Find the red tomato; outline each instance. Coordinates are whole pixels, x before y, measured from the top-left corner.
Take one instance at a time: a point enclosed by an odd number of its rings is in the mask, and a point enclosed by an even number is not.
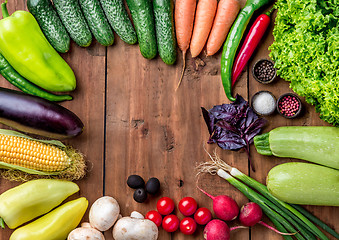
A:
[[[181,199],[178,205],[179,211],[185,216],[190,216],[194,214],[197,209],[197,203],[195,199],[191,197],[183,197],[185,198]]]
[[[160,214],[164,215],[168,215],[173,212],[173,211],[175,207],[174,201],[171,198],[167,197],[163,197],[159,199],[157,203],[157,209]]]
[[[154,222],[157,226],[158,228],[161,225],[162,221],[162,217],[159,212],[155,211],[156,210],[152,210],[148,212],[145,216],[145,218],[150,220]]]
[[[176,215],[172,214],[165,217],[164,218],[162,224],[163,229],[168,232],[175,232],[179,227],[179,223],[180,223],[179,219]]]
[[[197,225],[193,218],[189,217],[187,217],[183,219],[180,223],[180,231],[184,234],[189,235],[193,234],[196,230],[197,229]]]
[[[211,222],[212,216],[212,215],[209,209],[205,208],[199,208],[194,215],[194,220],[200,225],[206,225],[210,220]]]

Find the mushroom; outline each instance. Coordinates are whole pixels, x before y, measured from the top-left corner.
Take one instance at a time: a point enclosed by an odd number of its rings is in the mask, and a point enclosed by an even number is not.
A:
[[[120,212],[120,208],[118,202],[112,197],[108,196],[104,196],[96,200],[91,207],[90,211],[89,212],[89,219],[90,225],[100,231],[105,231],[112,227],[118,218]]]
[[[87,240],[105,240],[104,235],[99,231],[94,228],[93,229],[89,223],[82,223],[80,228],[77,228],[71,231],[68,236],[67,240],[82,240],[86,239]]]
[[[113,231],[113,238],[116,240],[154,240],[158,239],[158,229],[155,223],[149,220],[144,218],[140,213],[136,212],[132,212],[131,217],[124,217],[118,220],[114,226]]]

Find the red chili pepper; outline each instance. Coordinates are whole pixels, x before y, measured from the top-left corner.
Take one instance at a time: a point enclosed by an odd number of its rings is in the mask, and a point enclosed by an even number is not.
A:
[[[246,65],[263,36],[267,29],[271,21],[270,16],[274,9],[272,8],[271,10],[265,13],[260,15],[255,21],[250,29],[238,54],[235,61],[233,66],[232,77],[232,87],[236,81],[245,67]]]

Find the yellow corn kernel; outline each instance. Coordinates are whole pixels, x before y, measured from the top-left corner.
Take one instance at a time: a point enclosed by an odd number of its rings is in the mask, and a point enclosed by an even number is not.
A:
[[[57,171],[61,171],[65,169],[71,165],[71,160],[66,153],[66,152],[55,146],[32,140],[21,137],[13,136],[9,136],[0,134],[0,161],[6,163],[40,171],[50,172]]]

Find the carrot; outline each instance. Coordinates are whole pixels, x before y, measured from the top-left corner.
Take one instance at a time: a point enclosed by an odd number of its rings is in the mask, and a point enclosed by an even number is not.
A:
[[[177,88],[178,89],[182,80],[185,69],[186,63],[186,53],[189,47],[191,39],[193,27],[195,13],[196,7],[196,0],[176,0],[175,10],[174,15],[175,19],[175,23],[177,42],[179,48],[183,53],[183,66],[181,75]]]
[[[198,56],[204,47],[207,40],[213,24],[214,17],[216,13],[217,5],[217,0],[199,0],[197,7],[196,15],[195,20],[192,38],[191,42],[190,47],[191,54],[193,58]]]
[[[206,45],[207,51],[207,55],[210,56],[215,54],[221,47],[224,42],[231,27],[233,23],[237,16],[240,9],[240,4],[238,0],[220,0],[215,18],[210,35],[208,39],[207,46]]]

